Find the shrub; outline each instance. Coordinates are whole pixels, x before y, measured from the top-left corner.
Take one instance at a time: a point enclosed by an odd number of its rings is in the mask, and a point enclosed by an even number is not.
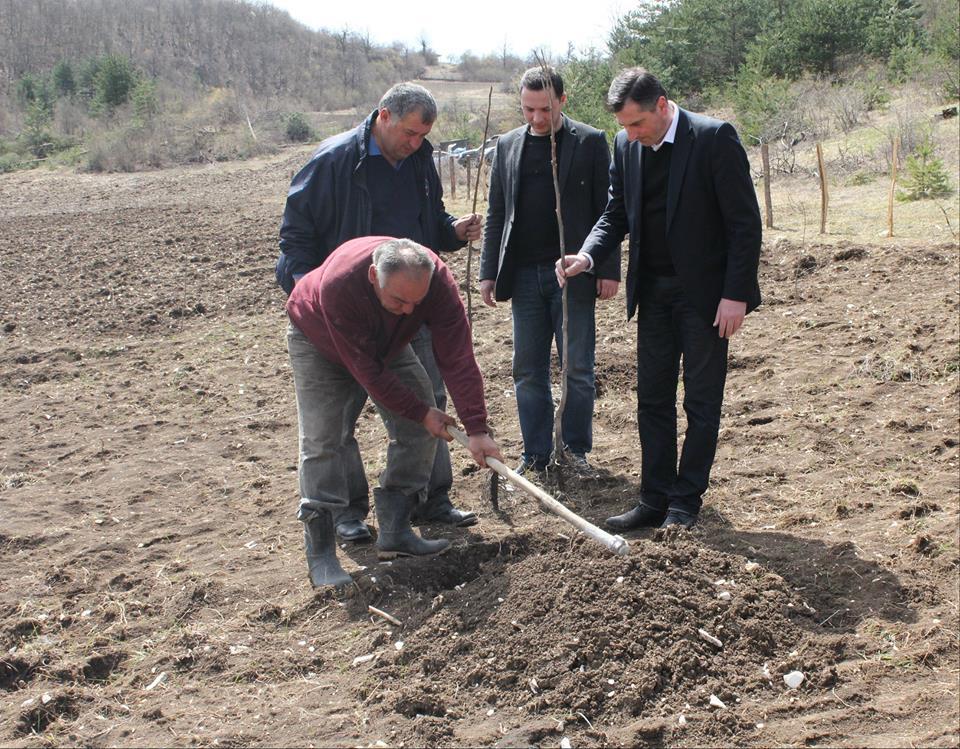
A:
[[[907,173],[902,183],[904,189],[897,192],[898,201],[911,201],[932,198],[944,197],[952,193],[952,188],[942,160],[936,157],[933,143],[929,135],[925,139],[907,159],[905,168]]]
[[[55,91],[58,96],[70,96],[74,94],[76,90],[76,84],[73,69],[69,62],[61,60],[54,67],[51,73],[51,81]]]
[[[159,112],[160,107],[155,84],[150,79],[142,78],[134,88],[131,97],[135,117],[139,125],[145,125],[151,122]]]
[[[121,56],[109,55],[102,60],[97,71],[95,81],[96,92],[95,101],[98,105],[108,108],[113,108],[124,104],[128,101],[136,83],[136,74],[129,60]]]
[[[306,118],[301,112],[294,112],[289,114],[286,120],[286,136],[288,140],[295,142],[305,142],[311,140],[314,136],[313,130]]]

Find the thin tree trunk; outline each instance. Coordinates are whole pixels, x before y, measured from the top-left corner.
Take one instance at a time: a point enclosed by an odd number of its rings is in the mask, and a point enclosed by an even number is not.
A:
[[[765,141],[761,146],[761,152],[763,172],[765,213],[766,215],[766,226],[773,229],[773,213],[770,182],[771,174],[769,156],[769,145]]]
[[[821,235],[826,233],[828,207],[829,199],[826,173],[821,143],[817,143],[816,148],[820,180],[821,198],[821,210],[820,231]]]
[[[487,140],[491,109],[493,89],[491,85],[488,94],[488,103],[483,138],[480,145],[479,154],[473,198],[472,213],[476,214],[478,201],[480,177],[484,162],[484,148]],[[472,241],[468,244],[467,253],[467,263],[466,276],[468,321],[472,332],[472,259],[474,247]],[[469,189],[469,166],[468,168],[468,191]]]
[[[893,144],[891,167],[891,180],[888,198],[888,237],[894,237],[894,219],[893,212],[895,196],[895,188],[897,179],[898,163],[898,155],[900,142],[900,138],[896,137]]]

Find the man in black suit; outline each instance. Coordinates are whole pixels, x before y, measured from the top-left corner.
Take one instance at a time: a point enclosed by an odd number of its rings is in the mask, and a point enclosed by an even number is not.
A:
[[[562,353],[562,293],[553,269],[561,253],[551,161],[551,130],[556,141],[561,210],[566,248],[578,250],[606,205],[610,156],[604,133],[561,114],[566,100],[561,76],[551,68],[534,67],[526,71],[520,82],[520,108],[527,123],[499,138],[490,178],[489,202],[480,267],[480,290],[485,305],[496,306],[496,301],[511,300],[513,327],[513,376],[524,448],[518,472],[543,472],[553,450],[554,413],[549,362],[553,340]],[[593,473],[585,456],[592,448],[592,419],[595,394],[594,371],[595,328],[594,311],[596,300],[615,296],[621,274],[618,248],[599,264],[597,273],[572,280],[568,293],[568,389],[561,434],[571,464],[582,475]]]
[[[578,255],[569,255],[556,264],[560,283],[604,261],[629,231],[629,260],[626,295],[628,319],[637,311],[638,329],[638,423],[642,457],[641,495],[635,508],[606,520],[611,529],[626,530],[642,527],[693,526],[699,513],[716,449],[727,363],[728,342],[761,299],[757,277],[761,240],[761,219],[746,154],[732,125],[683,110],[670,100],[657,78],[640,67],[620,72],[610,86],[607,103],[624,129],[616,136],[608,205]],[[683,405],[687,418],[687,428],[678,468],[676,395],[681,357],[683,361]]]

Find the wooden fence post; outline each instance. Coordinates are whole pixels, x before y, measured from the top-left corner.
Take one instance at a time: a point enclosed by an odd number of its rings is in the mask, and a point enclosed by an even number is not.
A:
[[[900,142],[899,136],[897,136],[894,141],[893,145],[891,167],[891,180],[888,199],[888,237],[894,237],[894,225],[893,212],[895,196],[895,188],[897,179],[898,161],[898,154]]]
[[[450,195],[451,199],[456,199],[456,164],[455,159],[452,155],[449,157],[450,171]]]
[[[821,210],[820,233],[825,235],[826,231],[828,205],[829,199],[826,174],[821,143],[817,143],[816,148],[820,178],[821,198]]]
[[[764,193],[764,197],[766,221],[766,226],[773,229],[773,214],[770,183],[770,172],[769,149],[768,143],[764,142],[761,146],[761,151],[763,171]]]

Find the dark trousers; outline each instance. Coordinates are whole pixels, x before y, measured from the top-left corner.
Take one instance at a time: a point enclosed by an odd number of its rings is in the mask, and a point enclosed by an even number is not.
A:
[[[639,297],[637,362],[638,368],[638,424],[642,458],[641,503],[659,509],[672,508],[695,514],[699,512],[716,450],[727,363],[728,340],[719,336],[716,328],[702,318],[685,299],[678,278],[650,276],[643,281]],[[681,359],[683,363],[683,407],[688,420],[678,467],[676,402]]]

